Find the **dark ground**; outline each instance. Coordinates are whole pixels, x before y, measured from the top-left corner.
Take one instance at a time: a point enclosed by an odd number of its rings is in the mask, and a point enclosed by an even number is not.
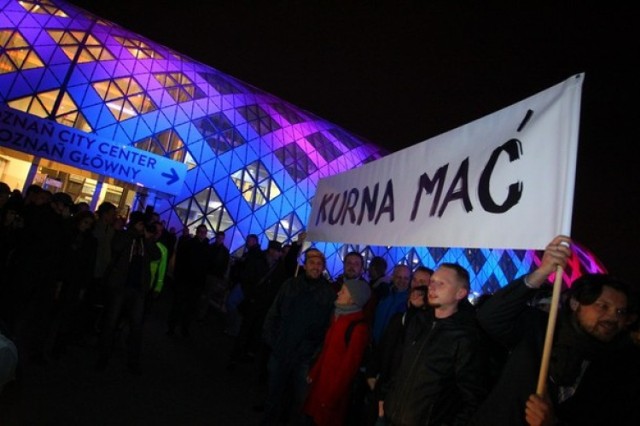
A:
[[[30,425],[256,425],[261,415],[252,410],[264,389],[257,385],[254,364],[241,364],[233,371],[226,371],[225,367],[233,340],[223,333],[223,321],[219,314],[212,313],[204,323],[193,323],[190,338],[183,338],[178,331],[174,337],[165,336],[169,303],[167,294],[163,294],[154,307],[145,325],[143,348],[142,374],[136,377],[127,371],[124,335],[116,344],[113,356],[106,371],[102,373],[93,370],[98,355],[95,345],[91,343],[83,347],[71,346],[59,360],[23,369],[18,381],[6,386],[0,397],[0,426]]]

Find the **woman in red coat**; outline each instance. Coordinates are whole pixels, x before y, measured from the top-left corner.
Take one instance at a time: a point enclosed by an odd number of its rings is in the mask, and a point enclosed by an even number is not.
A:
[[[371,292],[368,284],[361,280],[347,280],[339,291],[335,305],[334,317],[325,337],[323,348],[309,374],[310,389],[303,411],[313,420],[314,424],[320,426],[327,425],[336,426],[344,424],[346,414],[348,407],[350,386],[359,368],[366,348],[370,340],[370,330],[364,318],[363,307],[369,299]]]

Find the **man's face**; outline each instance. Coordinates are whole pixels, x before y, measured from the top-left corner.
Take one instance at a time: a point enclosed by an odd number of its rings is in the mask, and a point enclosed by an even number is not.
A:
[[[431,277],[431,274],[425,271],[419,270],[414,273],[412,278],[411,281],[411,288],[422,286],[429,286]]]
[[[427,288],[430,282],[431,274],[425,271],[419,270],[414,273],[411,282],[411,290],[409,298],[409,301],[412,306],[419,308],[425,305],[426,288]]]
[[[37,193],[34,197],[34,204],[37,205],[43,205],[49,202],[51,197],[52,196],[48,193],[44,191]]]
[[[155,229],[155,227],[152,228],[152,227],[145,226],[144,231],[144,237],[149,240],[154,241],[154,242],[157,241]]]
[[[71,213],[70,206],[68,206],[62,202],[56,201],[58,202],[52,202],[51,205],[54,211],[58,214],[65,218],[71,217]]]
[[[85,232],[91,228],[93,224],[93,219],[91,218],[85,218],[80,221],[77,226],[79,231],[81,232]]]
[[[134,224],[134,229],[135,233],[139,235],[143,235],[145,231],[145,225],[143,221],[139,221]]]
[[[269,248],[268,251],[268,255],[271,259],[276,260],[280,259],[282,255],[282,251],[273,248]]]
[[[102,219],[106,224],[110,225],[114,223],[117,217],[117,213],[116,209],[110,209],[112,210],[108,210],[103,214]]]
[[[428,297],[429,305],[436,308],[446,308],[457,305],[458,301],[467,296],[467,292],[454,270],[447,267],[439,267],[434,273],[431,278],[428,291]]]
[[[392,281],[395,288],[399,291],[403,291],[408,289],[410,280],[410,270],[407,266],[403,265],[399,265],[394,268],[392,276]]]
[[[305,271],[306,275],[310,278],[315,279],[319,278],[323,274],[325,264],[322,255],[318,252],[308,252],[306,256],[305,263]]]
[[[256,246],[258,243],[257,239],[254,237],[250,237],[246,239],[246,247],[249,248]]]
[[[225,234],[223,233],[217,233],[215,236],[215,244],[220,245],[224,243],[225,238]]]
[[[198,227],[196,230],[196,237],[200,240],[202,241],[203,240],[207,237],[207,231],[206,227]]]
[[[363,265],[360,257],[353,255],[347,256],[344,260],[344,274],[345,278],[349,279],[353,279],[358,278],[362,275],[363,269]]]
[[[595,338],[603,342],[608,342],[614,339],[624,328],[627,324],[627,298],[625,294],[605,285],[600,296],[594,303],[587,305],[582,305],[572,300],[572,308],[582,329]]]

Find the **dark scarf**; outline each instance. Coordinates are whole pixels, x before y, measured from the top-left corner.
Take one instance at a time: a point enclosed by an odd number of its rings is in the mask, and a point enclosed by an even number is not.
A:
[[[603,355],[611,345],[600,341],[588,334],[580,327],[574,314],[566,314],[560,318],[556,332],[557,333],[551,356],[549,371],[549,375],[553,382],[557,386],[573,386],[581,373],[583,360],[592,361]]]

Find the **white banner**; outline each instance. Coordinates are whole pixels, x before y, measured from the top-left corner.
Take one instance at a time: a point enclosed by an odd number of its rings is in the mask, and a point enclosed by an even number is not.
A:
[[[578,138],[581,91],[584,74],[578,74],[555,86],[507,108],[356,169],[320,180],[314,199],[307,229],[310,240],[384,246],[412,246],[486,248],[541,249],[557,234],[570,235]]]

